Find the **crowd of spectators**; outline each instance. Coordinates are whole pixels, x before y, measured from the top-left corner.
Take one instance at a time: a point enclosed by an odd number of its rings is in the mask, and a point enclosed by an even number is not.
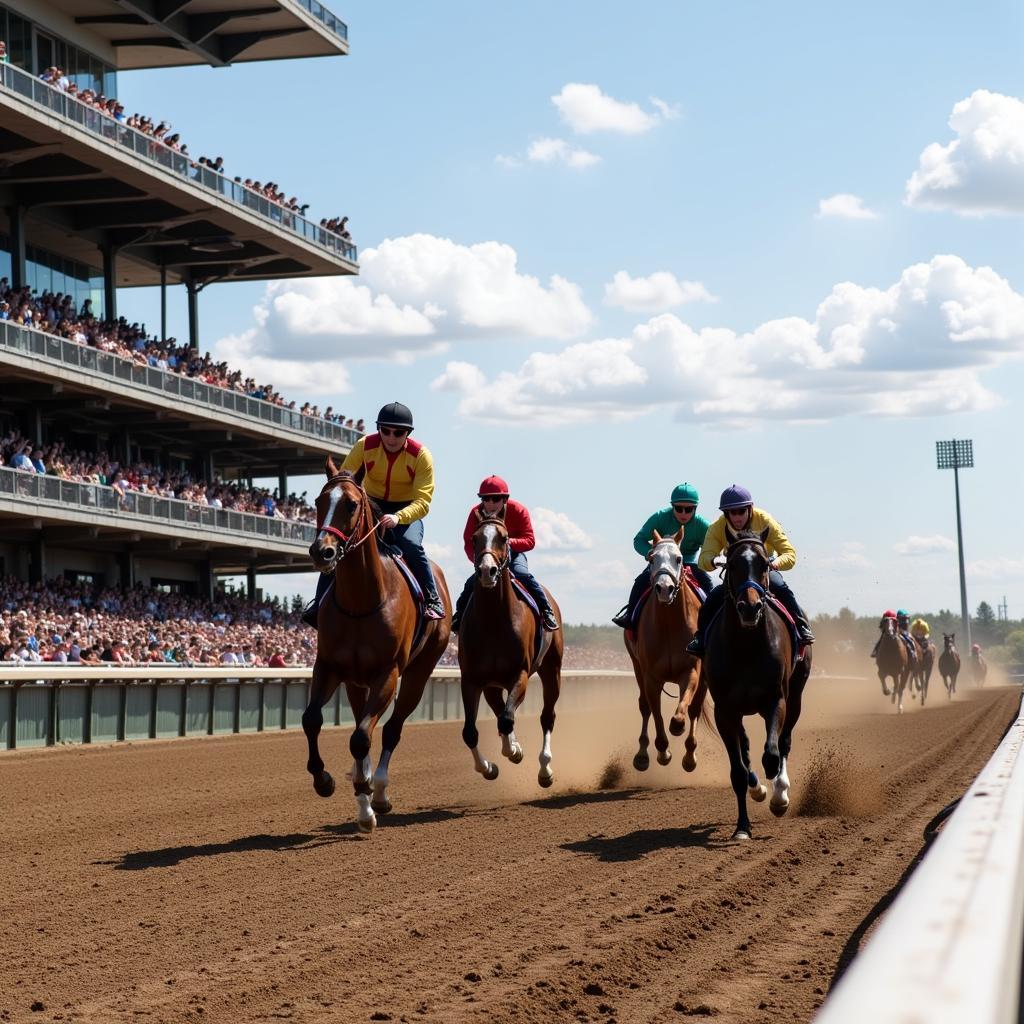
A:
[[[66,662],[87,665],[115,664],[129,667],[146,664],[207,665],[244,665],[254,667],[310,666],[315,656],[315,636],[310,629],[300,629],[298,614],[277,601],[254,602],[225,592],[211,600],[139,586],[126,591],[61,579],[32,584],[8,577],[0,581],[0,663]]]
[[[186,469],[169,469],[147,461],[121,462],[106,452],[90,452],[75,450],[61,440],[48,445],[37,443],[15,429],[0,438],[0,465],[24,472],[58,477],[73,482],[109,486],[117,492],[123,503],[130,491],[186,501],[196,505],[228,509],[303,523],[315,523],[316,511],[307,501],[306,492],[281,497],[276,490],[250,486],[238,481],[198,479]]]
[[[286,401],[272,384],[258,384],[253,377],[245,377],[240,370],[232,370],[226,362],[218,362],[208,353],[201,355],[189,345],[171,338],[164,341],[148,337],[144,325],[128,322],[123,316],[116,321],[102,321],[93,314],[91,299],[86,299],[78,311],[71,295],[46,291],[37,296],[28,286],[14,290],[5,276],[0,281],[0,319],[26,326],[145,365],[269,402],[314,418],[319,418],[365,433],[365,420],[349,418],[329,407],[321,412],[318,405],[307,402],[300,407],[294,400]]]

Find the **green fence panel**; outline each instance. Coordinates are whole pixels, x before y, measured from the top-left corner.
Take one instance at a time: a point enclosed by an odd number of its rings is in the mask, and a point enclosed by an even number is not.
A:
[[[218,684],[210,688],[213,690],[214,714],[213,730],[215,734],[233,733],[234,729],[234,718],[236,695],[239,689],[239,684]]]
[[[180,735],[181,721],[182,696],[183,686],[178,684],[162,684],[157,687],[157,706],[156,733],[157,737],[172,737]]]
[[[50,687],[26,684],[19,688],[17,702],[16,747],[26,747],[45,746],[47,741],[50,694]]]
[[[239,700],[240,704],[239,719],[239,732],[256,732],[259,727],[260,705],[260,685],[244,684],[239,684]]]
[[[0,749],[5,749],[10,746],[13,733],[11,709],[12,709],[14,688],[7,685],[7,687],[0,687]]]
[[[284,698],[282,683],[266,683],[264,687],[263,710],[263,727],[266,732],[281,728],[282,710]]]
[[[445,686],[447,693],[447,718],[450,720],[461,721],[463,718],[463,710],[460,679],[447,679],[439,684]]]
[[[118,686],[96,685],[93,690],[91,728],[91,742],[109,742],[118,740],[118,720],[122,688]]]
[[[352,710],[348,700],[347,693],[343,687],[339,687],[338,695],[339,705],[338,720],[340,725],[354,725],[354,718]]]
[[[208,733],[213,686],[209,684],[193,684],[187,688],[186,703],[186,735],[204,735]]]
[[[126,703],[125,738],[129,740],[136,739],[147,739],[150,735],[150,719],[154,686],[150,684],[141,684],[127,687]]]
[[[301,719],[308,702],[307,693],[307,685],[305,681],[298,681],[287,684],[286,691],[286,728],[301,727]]]
[[[59,743],[83,743],[85,739],[85,727],[88,698],[88,688],[84,686],[64,686],[59,689],[57,695],[58,716],[57,739]]]

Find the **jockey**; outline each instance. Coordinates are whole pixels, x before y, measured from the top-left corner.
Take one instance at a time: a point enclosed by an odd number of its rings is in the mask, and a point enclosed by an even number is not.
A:
[[[765,545],[770,557],[769,586],[772,593],[795,620],[798,642],[805,645],[812,644],[815,639],[804,612],[781,574],[795,565],[797,556],[794,548],[779,524],[765,511],[754,507],[751,494],[746,488],[733,484],[722,493],[719,507],[723,514],[709,527],[699,558],[699,566],[706,571],[713,569],[716,561],[728,547],[727,525],[733,532],[748,530],[758,533],[767,528],[768,533]],[[718,585],[711,593],[699,612],[697,630],[686,651],[702,658],[705,652],[705,632],[708,625],[721,609],[727,596],[723,585]]]
[[[979,644],[973,643],[971,646],[971,653],[972,657],[978,657],[981,653],[981,649]]]
[[[473,537],[482,515],[501,516],[509,535],[509,545],[512,553],[509,565],[510,570],[534,599],[541,614],[543,628],[548,631],[558,630],[559,626],[543,589],[529,570],[525,553],[535,548],[535,538],[530,515],[526,506],[510,498],[508,485],[502,478],[492,475],[482,481],[478,490],[480,502],[470,510],[464,530],[464,546],[467,557],[474,563]],[[468,578],[457,602],[452,621],[452,631],[457,632],[467,603],[472,593],[476,572]]]
[[[904,609],[899,609],[896,616],[898,629],[910,653],[912,659],[916,659],[917,653],[917,646],[910,634],[910,617],[908,612]]]
[[[897,611],[890,609],[886,609],[883,613],[879,621],[879,631],[883,630],[885,626],[886,620],[892,619],[897,625],[897,633],[898,631],[898,615]],[[881,635],[876,642],[869,656],[876,659],[881,640]]]
[[[423,548],[423,519],[428,513],[434,489],[434,471],[431,453],[424,445],[411,439],[413,419],[410,409],[402,403],[392,402],[381,408],[376,421],[378,432],[358,439],[341,466],[342,471],[353,472],[383,513],[379,523],[383,530],[390,530],[391,539],[410,567],[424,593],[426,617],[432,619],[444,618],[444,607],[438,595],[429,560]],[[319,602],[330,583],[329,574],[322,574],[318,583],[317,596],[303,614],[303,622],[315,626]]]
[[[914,638],[922,647],[928,643],[930,639],[930,626],[922,617],[918,616],[911,625],[910,630],[911,634]]]
[[[710,576],[697,565],[697,558],[705,539],[709,525],[705,518],[696,514],[699,498],[697,488],[685,482],[676,486],[672,491],[669,505],[657,511],[650,516],[633,538],[634,551],[648,560],[652,549],[652,535],[655,530],[664,538],[672,537],[682,527],[684,531],[681,549],[684,562],[688,566],[707,596],[713,588]],[[637,603],[650,584],[649,573],[646,567],[635,579],[627,604],[611,621],[624,629],[629,627]]]

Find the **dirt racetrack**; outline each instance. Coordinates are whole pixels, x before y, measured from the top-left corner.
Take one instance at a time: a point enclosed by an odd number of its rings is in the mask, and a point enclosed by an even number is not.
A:
[[[776,821],[762,804],[753,806],[754,840],[731,844],[735,810],[719,739],[701,731],[697,774],[686,777],[679,766],[682,740],[673,740],[674,762],[639,776],[630,765],[638,722],[632,681],[617,680],[598,710],[561,715],[555,733],[553,790],[536,787],[536,720],[518,729],[528,757],[490,784],[474,773],[456,724],[409,726],[392,766],[394,810],[369,839],[354,833],[346,730],[324,730],[321,746],[339,789],[329,802],[314,796],[305,768],[305,740],[299,732],[0,754],[2,880],[0,884],[0,1020],[89,1022],[414,1021],[476,1022],[671,1021],[712,1017],[721,1022],[808,1021],[885,898],[920,851],[924,825],[971,782],[1016,712],[1020,688],[988,688],[948,704],[932,685],[933,707],[896,717],[873,683],[814,678],[790,763],[795,799],[789,816]],[[610,777],[623,767],[618,789],[597,790],[611,751]],[[483,730],[487,757],[499,753],[490,721]],[[756,761],[763,738],[751,730]]]

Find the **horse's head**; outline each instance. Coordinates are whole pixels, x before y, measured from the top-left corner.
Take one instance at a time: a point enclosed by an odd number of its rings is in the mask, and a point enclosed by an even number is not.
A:
[[[944,651],[955,651],[955,633],[943,633],[944,645]]]
[[[760,623],[764,613],[764,599],[767,591],[770,558],[765,545],[769,532],[767,527],[760,534],[746,530],[735,533],[727,526],[727,537],[729,544],[726,554],[726,567],[725,582],[728,593],[735,606],[741,625],[745,628],[756,628]]]
[[[481,516],[473,535],[474,563],[475,574],[482,586],[489,589],[497,585],[501,572],[508,566],[511,556],[508,531],[503,520],[503,514],[499,513],[495,515]]]
[[[884,636],[896,638],[897,634],[897,623],[895,619],[890,616],[885,616],[880,623],[880,631]]]
[[[315,568],[322,572],[331,572],[345,555],[347,546],[358,539],[359,531],[372,528],[372,515],[368,498],[351,473],[339,470],[329,458],[326,466],[328,478],[315,503],[317,518],[317,534],[309,549],[309,553]]]
[[[680,546],[683,536],[682,526],[673,537],[664,538],[655,530],[652,535],[652,546],[649,556],[649,573],[652,587],[659,601],[663,604],[671,604],[678,595],[683,562]]]

